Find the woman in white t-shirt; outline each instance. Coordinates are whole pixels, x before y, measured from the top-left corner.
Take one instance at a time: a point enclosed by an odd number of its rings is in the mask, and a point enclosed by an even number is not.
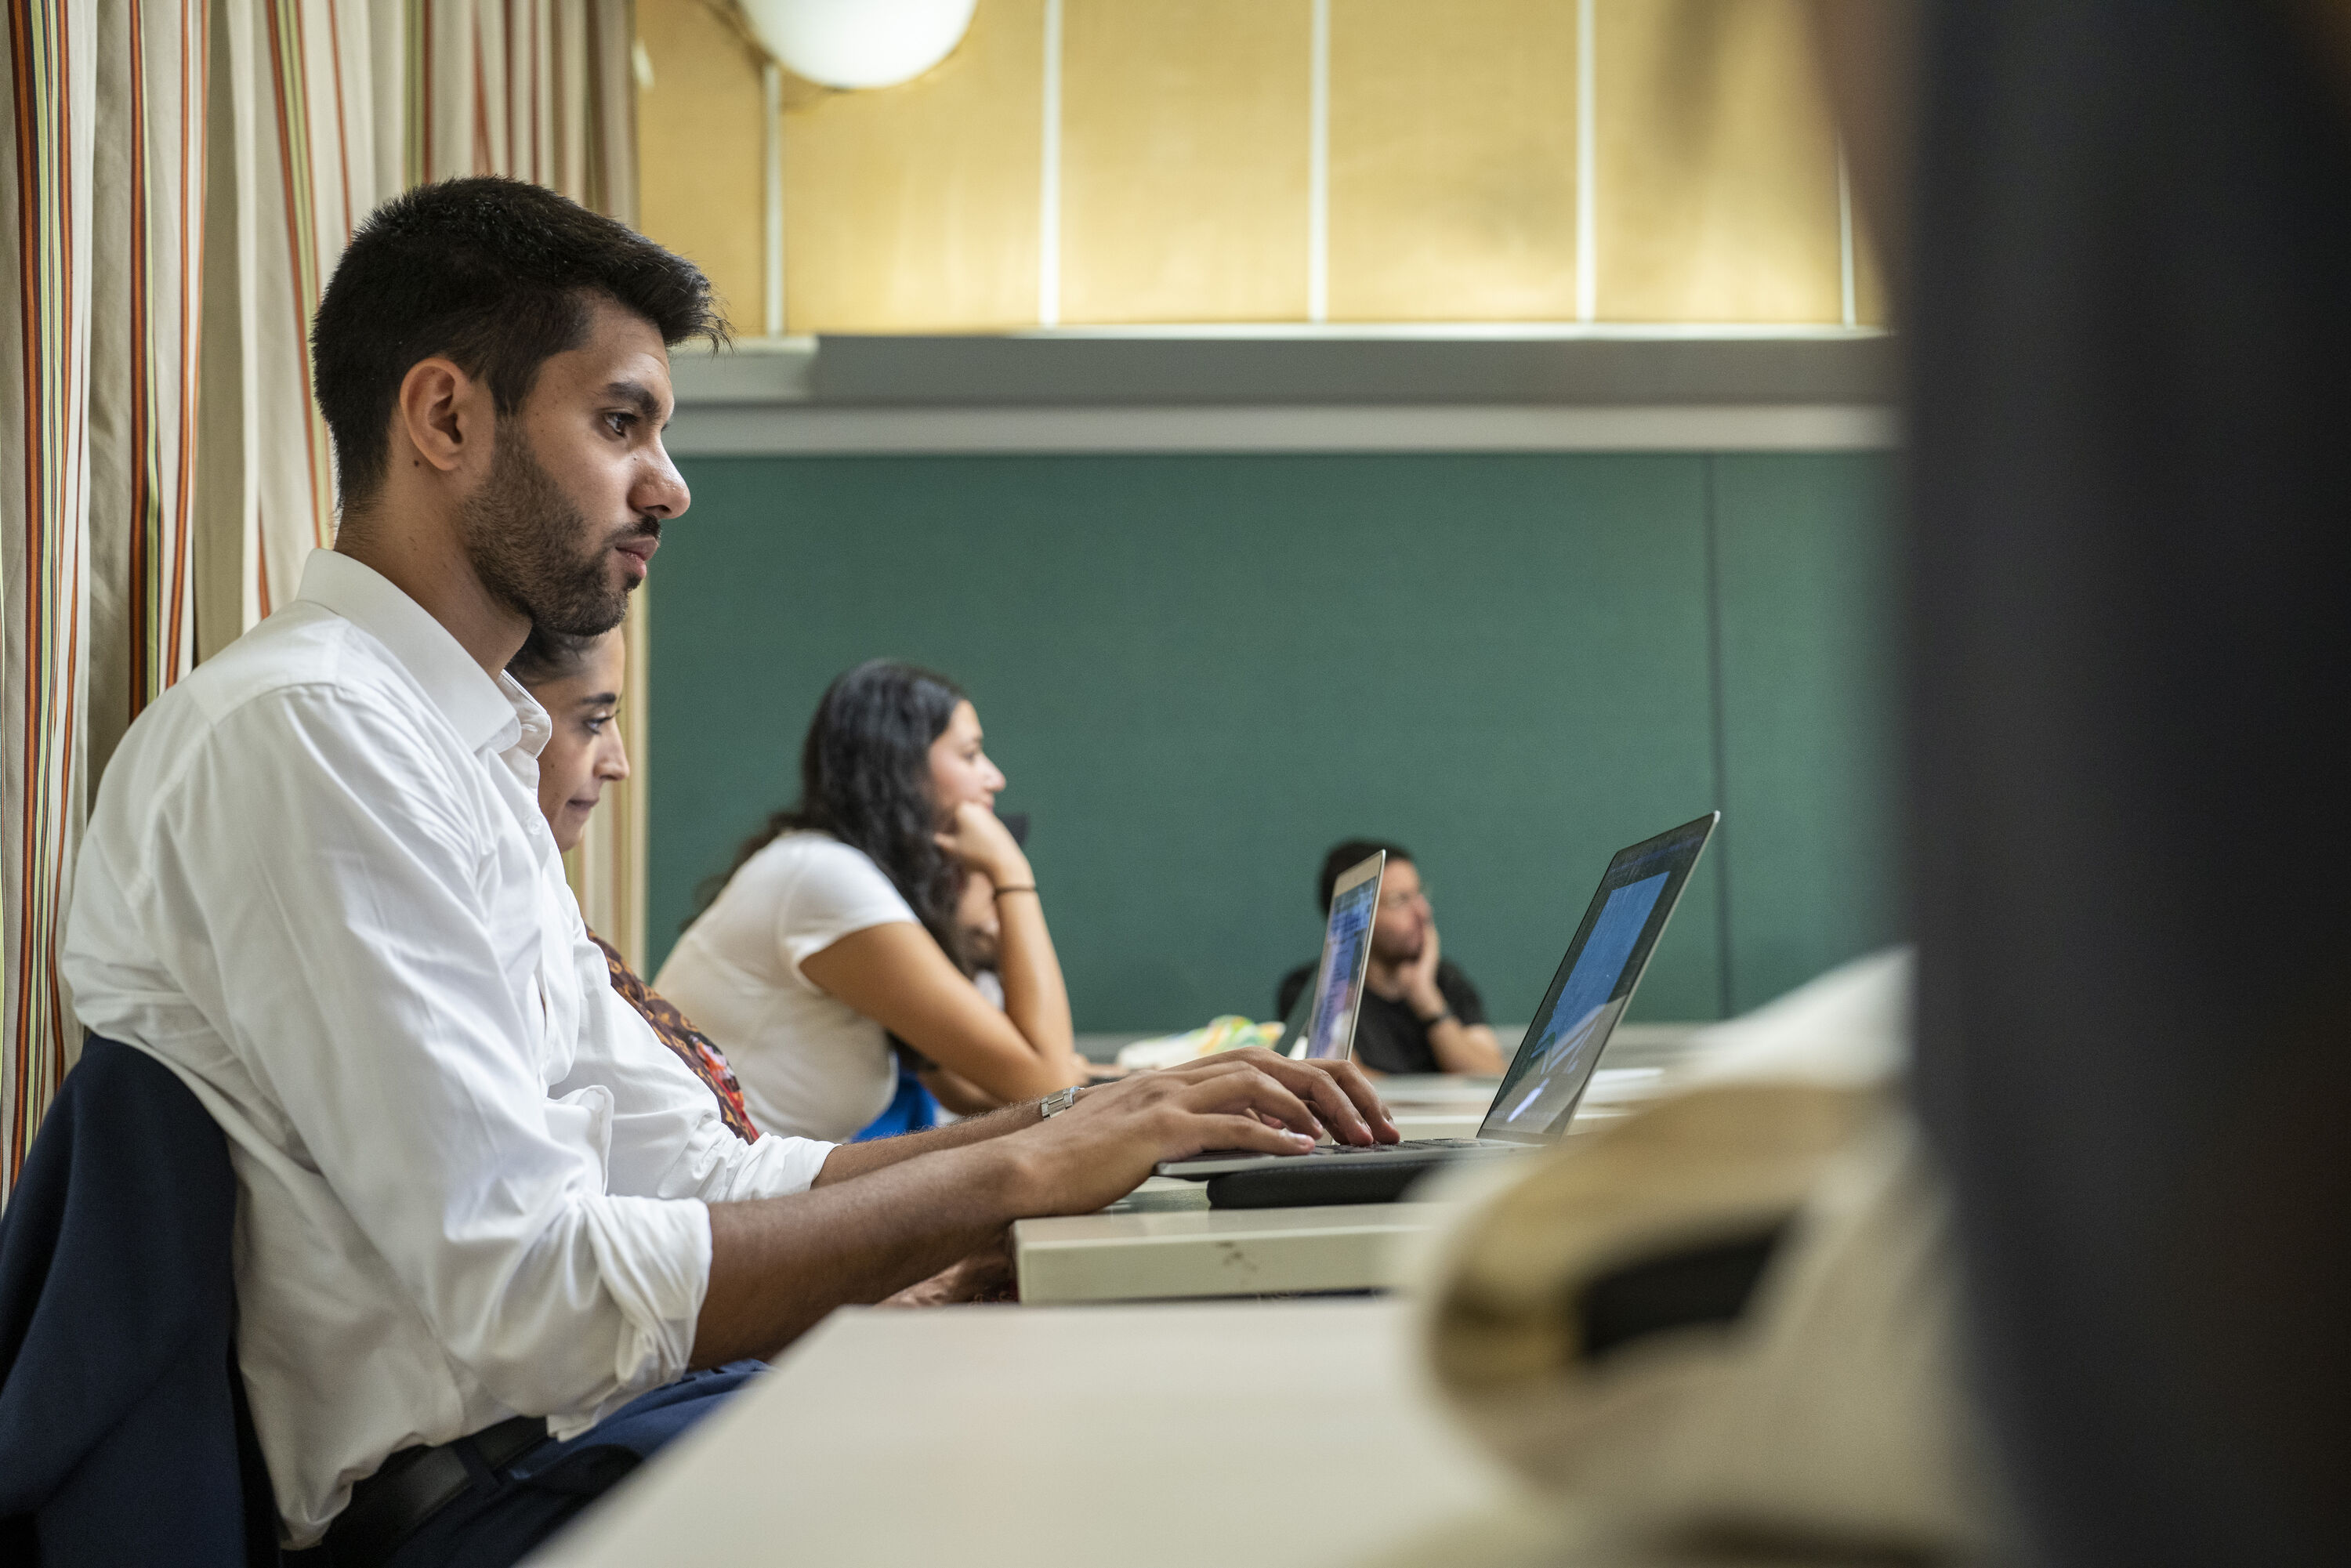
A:
[[[801,798],[746,844],[720,892],[683,936],[653,983],[724,1049],[760,1128],[836,1142],[855,1135],[892,1101],[897,1079],[892,1036],[996,1102],[1019,1102],[1087,1081],[1086,1066],[1074,1051],[1068,997],[1029,861],[992,809],[1005,779],[982,750],[982,734],[973,704],[945,675],[880,659],[842,674],[825,693],[801,750]],[[1000,1009],[977,989],[956,905],[968,873],[991,883],[999,925],[996,967],[1005,992]]]

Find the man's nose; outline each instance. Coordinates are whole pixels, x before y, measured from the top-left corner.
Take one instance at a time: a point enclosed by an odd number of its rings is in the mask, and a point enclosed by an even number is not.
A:
[[[690,508],[690,489],[664,447],[655,447],[652,463],[643,470],[629,498],[632,507],[642,516],[651,516],[665,521],[674,519]]]

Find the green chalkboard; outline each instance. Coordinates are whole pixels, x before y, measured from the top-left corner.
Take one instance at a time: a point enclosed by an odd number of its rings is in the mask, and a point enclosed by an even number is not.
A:
[[[1031,847],[1081,1030],[1184,1028],[1223,1011],[1266,1017],[1280,973],[1311,956],[1320,931],[1311,879],[1326,846],[1351,834],[1398,839],[1417,854],[1447,945],[1506,1021],[1531,1010],[1611,852],[1721,803],[1726,830],[1656,958],[1635,1016],[1712,1018],[1889,938],[1895,930],[1884,671],[1888,579],[1881,460],[1843,455],[1311,455],[692,458],[693,510],[666,538],[652,587],[651,956],[656,965],[737,841],[792,792],[798,743],[820,691],[841,668],[882,654],[941,667],[969,688],[1010,787],[1000,806],[1031,813]]]

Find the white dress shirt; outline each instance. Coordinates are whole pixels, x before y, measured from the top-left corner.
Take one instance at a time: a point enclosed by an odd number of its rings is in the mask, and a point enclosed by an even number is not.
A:
[[[713,1095],[611,988],[603,956],[587,938],[534,793],[548,716],[517,684],[486,674],[445,629],[382,577],[350,559],[321,550],[310,555],[297,599],[167,692],[134,723],[107,769],[79,859],[62,962],[82,1023],[159,1058],[186,1081],[225,1132],[241,1189],[235,1265],[239,1357],[288,1542],[309,1545],[386,1456],[411,1444],[444,1442],[516,1415],[546,1416],[561,1437],[685,1370],[711,1260],[706,1203],[804,1191],[831,1146],[778,1135],[747,1145],[724,1127]]]

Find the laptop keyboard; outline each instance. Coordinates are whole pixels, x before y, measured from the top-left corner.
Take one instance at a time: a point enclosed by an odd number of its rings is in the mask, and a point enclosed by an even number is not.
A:
[[[1432,1154],[1460,1150],[1474,1150],[1488,1146],[1469,1138],[1405,1139],[1397,1143],[1361,1145],[1340,1144],[1316,1145],[1307,1153],[1316,1156],[1412,1154]],[[1243,1159],[1280,1159],[1291,1156],[1270,1155],[1256,1150],[1208,1150],[1171,1164],[1185,1165],[1199,1161]]]

